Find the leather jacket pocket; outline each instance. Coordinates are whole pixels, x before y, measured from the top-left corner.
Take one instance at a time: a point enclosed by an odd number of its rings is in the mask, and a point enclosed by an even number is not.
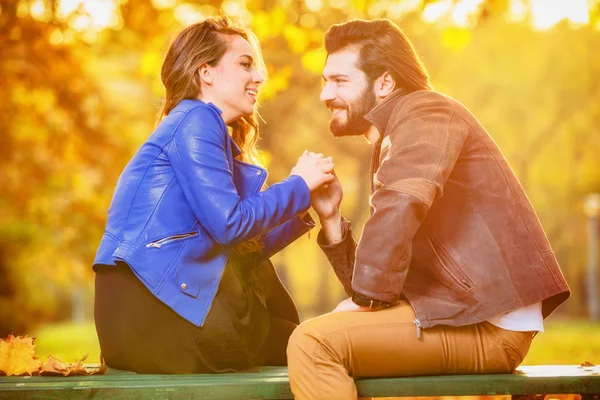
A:
[[[441,241],[434,236],[429,236],[427,240],[429,245],[439,264],[442,274],[449,279],[459,288],[465,291],[471,290],[474,286],[474,282],[462,269],[458,263],[442,243]]]

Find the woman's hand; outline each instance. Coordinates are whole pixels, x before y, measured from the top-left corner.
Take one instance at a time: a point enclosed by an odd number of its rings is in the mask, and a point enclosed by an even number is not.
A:
[[[321,154],[316,154],[305,151],[298,160],[297,164],[291,170],[290,175],[297,175],[303,178],[311,192],[322,185],[332,181],[335,178],[333,173],[334,165],[331,158],[326,158]]]

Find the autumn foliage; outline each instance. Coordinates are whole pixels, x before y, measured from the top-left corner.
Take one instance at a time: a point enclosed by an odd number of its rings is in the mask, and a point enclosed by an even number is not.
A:
[[[48,357],[48,361],[43,362],[35,356],[35,339],[27,336],[16,336],[10,335],[5,339],[0,339],[0,376],[41,375],[59,375],[64,376],[104,374],[106,370],[106,366],[103,362],[99,367],[87,367],[83,365],[83,361],[88,357],[86,355],[76,362],[70,363],[63,362],[51,356]]]
[[[259,145],[271,184],[286,178],[299,155],[306,149],[332,156],[345,193],[341,213],[352,222],[356,240],[369,214],[369,167],[371,147],[361,138],[336,139],[328,131],[330,112],[319,100],[324,62],[323,35],[330,26],[352,18],[390,18],[408,35],[426,65],[434,88],[455,98],[472,110],[496,141],[522,183],[540,219],[574,294],[559,312],[575,318],[586,315],[587,219],[583,205],[587,194],[600,191],[600,56],[600,0],[545,1],[541,0],[422,0],[406,1],[358,0],[206,0],[200,1],[178,0],[2,0],[0,10],[0,189],[0,335],[33,333],[45,322],[92,318],[94,280],[91,265],[104,230],[113,190],[126,163],[154,129],[164,91],[160,79],[161,62],[176,31],[205,17],[223,12],[254,31],[259,38],[269,73],[260,90],[261,137]],[[302,238],[272,258],[304,318],[330,311],[346,293],[313,238]],[[579,12],[579,22],[551,20],[561,9],[564,16]]]

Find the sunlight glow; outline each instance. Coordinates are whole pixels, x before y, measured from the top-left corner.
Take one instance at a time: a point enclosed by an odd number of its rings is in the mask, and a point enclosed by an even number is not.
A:
[[[452,11],[452,19],[457,26],[462,27],[466,27],[473,24],[469,17],[477,12],[481,4],[485,0],[460,0],[454,7]]]
[[[199,7],[191,4],[184,3],[177,6],[174,10],[174,15],[177,21],[184,25],[188,25],[200,21],[206,17],[202,12]]]
[[[323,1],[321,0],[305,0],[306,7],[311,11],[316,12],[320,11],[322,9],[323,5]]]
[[[300,26],[301,26],[306,29],[310,29],[314,28],[317,24],[317,22],[318,22],[316,18],[313,14],[305,13],[300,18],[299,22]]]
[[[152,1],[153,4],[156,8],[161,9],[171,8],[175,6],[176,2],[175,0],[152,0]]]
[[[227,0],[222,3],[221,8],[225,13],[227,15],[233,17],[239,23],[245,26],[250,23],[252,17],[250,13],[246,7],[246,2],[243,0]]]
[[[586,0],[571,0],[567,1],[561,0],[531,0],[531,10],[533,21],[533,26],[537,29],[544,30],[550,28],[563,19],[567,19],[572,22],[578,24],[585,24],[589,23],[589,15]]]
[[[523,0],[510,0],[509,4],[509,8],[508,12],[507,19],[512,22],[519,22],[524,20],[527,16],[527,8]]]
[[[389,18],[394,19],[398,19],[409,13],[418,9],[422,5],[422,0],[406,0],[401,2],[397,2],[391,1],[390,4],[386,4],[387,12]]]
[[[473,21],[470,17],[476,14],[484,0],[460,0],[456,1],[450,0],[440,0],[442,1],[433,2],[426,5],[422,13],[422,20],[428,23],[444,21],[451,23],[451,25],[463,28],[473,25]]]
[[[508,12],[506,17],[509,21],[516,22],[522,21],[529,16],[533,27],[540,30],[549,29],[562,20],[567,20],[576,25],[590,24],[589,8],[600,0],[508,0]],[[58,0],[56,14],[58,18],[68,22],[73,29],[80,32],[86,31],[98,33],[105,28],[119,28],[123,23],[119,7],[124,0]],[[471,27],[484,0],[439,0],[427,2],[422,11],[421,18],[426,23],[440,22],[462,28]],[[206,4],[202,6],[190,2],[177,4],[177,0],[152,0],[153,5],[159,9],[173,7],[174,16],[181,24],[188,25],[215,13],[204,8],[211,7]],[[380,16],[384,14],[389,18],[398,19],[412,11],[417,11],[423,4],[423,0],[380,0],[371,2],[368,12],[370,16]],[[24,2],[20,3],[17,11],[19,15],[28,14],[41,21],[51,17],[51,11],[44,0],[33,0],[28,3]],[[221,5],[222,11],[245,23],[249,23],[251,16],[246,6],[249,0],[226,0]],[[306,7],[313,12],[319,12],[324,6],[324,0],[304,0]],[[329,6],[335,8],[348,7],[348,0],[329,0]],[[304,20],[302,26],[309,27],[313,25],[313,20]],[[53,41],[58,42],[56,35]]]
[[[236,0],[227,0],[222,3],[222,10],[228,15],[234,17],[238,17],[244,14],[245,9],[245,5],[240,1]]]
[[[36,0],[31,3],[30,10],[31,16],[35,19],[39,21],[43,21],[48,22],[51,18],[51,13],[49,8],[48,8],[43,0]]]
[[[423,11],[421,16],[422,20],[428,23],[433,23],[440,20],[448,14],[451,10],[453,6],[453,0],[443,0],[436,2],[427,4]]]
[[[54,29],[49,38],[50,43],[56,46],[57,45],[59,45],[63,43],[63,33],[58,29]]]
[[[65,18],[70,14],[77,10],[77,9],[83,2],[79,0],[61,0],[58,5],[58,9],[57,12],[58,16],[64,19]]]
[[[75,14],[79,14],[70,21],[70,24],[75,30],[82,31],[86,30],[97,31],[110,27],[118,27],[121,23],[119,8],[120,1],[116,0],[60,0],[58,5],[57,14],[58,17],[65,20]]]
[[[329,3],[332,8],[342,9],[343,8],[348,6],[348,4],[347,0],[330,0]]]
[[[588,8],[592,6],[598,0],[509,0],[507,19],[512,22],[522,21],[529,15],[534,28],[541,30],[549,29],[562,20],[567,20],[576,25],[585,25],[590,23]],[[422,20],[427,23],[444,22],[462,28],[469,27],[473,22],[471,17],[477,13],[484,0],[439,0],[427,3],[421,14]]]

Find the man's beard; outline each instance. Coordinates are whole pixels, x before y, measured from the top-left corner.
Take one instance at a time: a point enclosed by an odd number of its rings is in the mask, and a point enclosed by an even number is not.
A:
[[[337,118],[333,118],[330,122],[330,131],[335,137],[364,135],[367,132],[371,125],[364,117],[367,113],[371,111],[376,104],[376,97],[371,85],[367,85],[363,91],[355,101],[349,103],[333,100],[326,103],[329,108],[338,108],[345,109],[347,117],[345,122],[341,122]]]

